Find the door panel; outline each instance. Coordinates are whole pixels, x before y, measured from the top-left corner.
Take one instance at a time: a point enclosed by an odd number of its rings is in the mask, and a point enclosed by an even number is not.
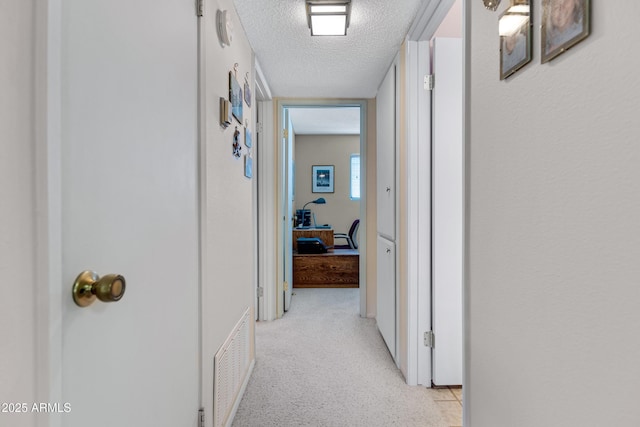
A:
[[[437,385],[458,385],[462,383],[462,298],[463,192],[462,181],[463,177],[462,94],[462,51],[460,39],[436,39],[434,45],[434,71],[436,83],[433,93],[433,148],[432,217],[433,242],[432,255],[433,259],[432,302],[433,329],[436,343],[433,352],[433,383]]]
[[[195,426],[199,404],[198,218],[197,181],[197,23],[192,3],[175,0],[162,2],[113,0],[106,2],[87,2],[83,0],[63,0],[62,9],[62,219],[64,304],[62,315],[62,396],[71,406],[71,412],[64,415],[64,426]],[[127,289],[121,301],[109,303],[96,302],[84,309],[75,305],[70,294],[74,278],[83,270],[124,275]]]
[[[376,149],[377,167],[376,171],[377,179],[377,290],[377,309],[376,318],[379,329],[392,356],[396,360],[396,322],[397,316],[396,293],[396,257],[395,250],[396,222],[396,120],[397,95],[396,86],[396,64],[393,63],[379,88],[376,101],[377,111],[377,140]]]
[[[391,240],[395,240],[395,233],[396,227],[395,220],[396,198],[395,167],[396,161],[396,68],[393,64],[380,87],[377,96],[377,167],[376,171],[377,181],[377,233]]]
[[[395,247],[394,243],[382,237],[378,236],[377,245],[378,278],[377,289],[377,312],[376,319],[378,327],[391,354],[394,359],[396,354],[396,294]]]

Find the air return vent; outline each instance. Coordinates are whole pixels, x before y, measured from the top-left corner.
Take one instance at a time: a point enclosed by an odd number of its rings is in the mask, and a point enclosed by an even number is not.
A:
[[[229,336],[214,358],[214,427],[222,427],[226,426],[239,394],[250,366],[250,309],[248,308],[234,328]]]

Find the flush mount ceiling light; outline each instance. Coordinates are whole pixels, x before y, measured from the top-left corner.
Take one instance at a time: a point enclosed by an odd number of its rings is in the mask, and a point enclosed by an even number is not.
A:
[[[351,0],[306,0],[306,7],[308,23],[312,36],[346,36],[347,30],[349,26],[350,16],[350,6]]]

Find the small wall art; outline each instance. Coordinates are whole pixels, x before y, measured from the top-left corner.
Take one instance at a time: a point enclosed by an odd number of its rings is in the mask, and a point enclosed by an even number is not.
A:
[[[222,127],[226,129],[230,125],[232,121],[231,111],[230,106],[230,102],[224,98],[220,96],[220,123]]]
[[[250,178],[252,178],[252,159],[249,155],[245,155],[244,158],[244,171],[245,177]]]
[[[249,74],[247,73],[244,84],[244,99],[248,107],[251,107],[252,97],[250,86],[248,82]]]
[[[251,132],[249,128],[245,128],[245,145],[249,148],[253,147],[252,146],[252,136]]]
[[[334,165],[328,165],[324,166],[322,165],[313,165],[312,168],[312,193],[334,193]]]
[[[240,158],[242,149],[241,144],[239,140],[241,133],[238,129],[236,126],[233,137],[232,152],[234,157],[236,158]]]
[[[231,110],[232,114],[236,119],[239,123],[243,124],[243,101],[242,90],[233,72],[229,72],[229,97],[231,104]]]
[[[513,5],[502,13],[499,20],[500,52],[500,79],[502,80],[512,75],[518,70],[531,61],[532,55],[532,47],[531,25],[529,0],[516,0]]]
[[[590,32],[590,0],[542,0],[541,52],[541,62],[545,63],[560,55],[570,48],[586,38]]]

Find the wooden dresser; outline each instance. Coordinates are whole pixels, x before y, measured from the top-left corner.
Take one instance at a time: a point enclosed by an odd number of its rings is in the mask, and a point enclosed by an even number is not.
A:
[[[344,287],[357,288],[359,283],[359,254],[357,250],[345,249],[338,249],[331,252],[320,254],[303,254],[293,253],[293,287],[303,288],[304,287],[312,287],[316,288],[325,287],[333,288],[340,287]]]

